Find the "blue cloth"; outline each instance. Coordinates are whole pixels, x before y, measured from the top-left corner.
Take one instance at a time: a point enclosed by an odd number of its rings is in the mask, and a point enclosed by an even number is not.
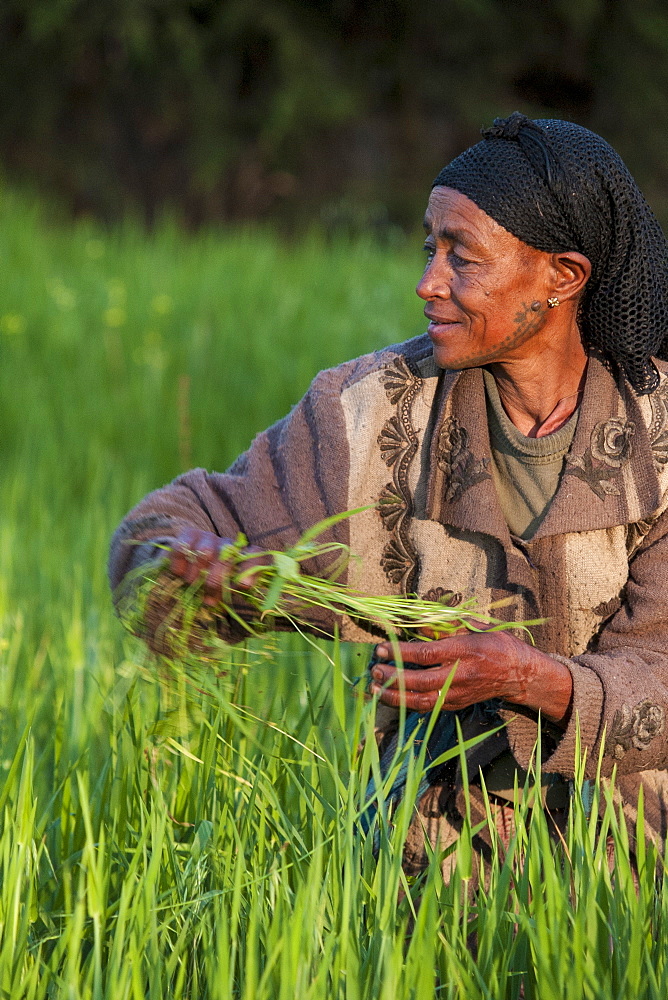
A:
[[[417,760],[422,752],[430,721],[430,714],[407,712],[403,734],[400,727],[385,746],[380,763],[381,774],[384,779],[393,766],[401,759],[399,769],[384,799],[385,810],[392,810],[403,797],[406,783],[410,759]],[[436,720],[431,734],[425,756],[425,768],[422,774],[416,797],[417,802],[430,785],[429,764],[457,744],[456,713],[443,710]],[[360,825],[366,834],[371,829],[379,807],[376,782],[372,776],[367,786],[365,800],[369,804],[360,817]],[[378,826],[374,833],[374,847],[378,849],[380,832]],[[401,748],[398,740],[403,737]]]
[[[458,745],[457,721],[458,717],[464,730],[475,718],[491,733],[501,722],[497,712],[500,705],[498,698],[473,705],[469,708],[459,712],[442,710],[435,720],[429,737],[431,713],[406,712],[403,729],[400,724],[383,749],[379,764],[383,781],[395,766],[399,766],[390,788],[382,799],[385,818],[388,819],[404,795],[409,767],[411,759],[418,762],[428,736],[428,741],[423,760],[423,769],[415,798],[417,804],[430,785],[440,781],[441,765],[433,765],[444,754]],[[362,829],[367,835],[374,825],[379,810],[378,789],[373,775],[367,785],[365,796],[366,807],[358,820]],[[378,851],[380,838],[380,826],[376,825],[374,832],[374,850]],[[377,661],[374,654],[368,665],[366,675],[367,682],[371,681],[371,670]],[[404,663],[404,669],[424,669],[416,664]]]

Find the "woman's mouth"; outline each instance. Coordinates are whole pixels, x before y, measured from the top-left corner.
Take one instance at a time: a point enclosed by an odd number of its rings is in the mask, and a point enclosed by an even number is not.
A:
[[[428,334],[432,337],[437,337],[447,335],[454,327],[458,325],[459,320],[433,317],[427,317],[430,321],[427,330]]]

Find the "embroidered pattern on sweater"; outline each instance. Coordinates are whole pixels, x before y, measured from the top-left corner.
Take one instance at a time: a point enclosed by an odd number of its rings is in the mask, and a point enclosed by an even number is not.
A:
[[[417,453],[419,441],[412,420],[412,405],[423,384],[423,380],[412,368],[405,357],[397,357],[381,372],[380,379],[390,403],[396,407],[396,413],[386,421],[377,439],[383,460],[392,471],[392,481],[383,488],[378,500],[378,507],[384,528],[392,534],[384,549],[380,562],[385,574],[392,583],[401,586],[404,593],[410,593],[413,589],[418,569],[418,556],[408,534],[408,525],[413,512],[413,503],[408,481],[408,474],[411,463]]]
[[[648,430],[648,434],[656,470],[660,473],[668,461],[668,379],[662,381],[657,389],[649,396],[652,418]]]
[[[646,749],[655,737],[663,732],[665,721],[664,708],[646,699],[632,708],[625,704],[615,712],[609,734],[609,754],[620,761],[631,748],[641,751]]]
[[[385,424],[377,439],[381,450],[382,457],[386,464],[391,467],[398,462],[405,450],[410,447],[411,442],[403,424],[397,416],[392,416]]]
[[[609,619],[622,607],[622,595],[613,597],[606,601],[602,601],[592,609],[593,614],[607,621]]]
[[[606,496],[618,496],[622,493],[618,481],[625,464],[630,460],[633,450],[633,440],[636,428],[634,421],[614,417],[596,424],[592,431],[589,447],[582,456],[571,455],[563,475],[572,475],[585,481],[599,499],[605,500]]]
[[[444,472],[446,479],[444,499],[447,503],[457,499],[473,485],[491,477],[487,469],[489,458],[476,459],[468,446],[468,432],[461,425],[456,417],[450,416],[444,420],[439,433],[437,453],[438,466]]]
[[[392,484],[387,484],[380,493],[378,501],[378,509],[383,522],[384,527],[389,531],[394,530],[406,511],[406,503],[402,497]]]
[[[629,523],[626,527],[626,548],[629,559],[634,555],[641,543],[659,519],[660,514],[653,514],[644,519],[634,522]]]
[[[463,597],[461,593],[457,593],[439,586],[432,588],[423,595],[423,599],[429,601],[442,604],[447,607],[455,607],[462,603]]]

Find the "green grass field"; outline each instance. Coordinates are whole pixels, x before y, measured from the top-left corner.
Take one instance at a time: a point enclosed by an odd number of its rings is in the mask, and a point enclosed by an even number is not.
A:
[[[421,310],[412,290],[420,268],[419,246],[386,248],[313,236],[291,246],[264,232],[208,232],[190,238],[168,223],[149,238],[128,224],[109,235],[86,223],[60,228],[25,199],[0,189],[0,331],[2,403],[0,509],[0,996],[11,998],[194,998],[396,1000],[438,998],[664,998],[668,992],[668,888],[652,848],[639,854],[639,891],[634,890],[624,830],[609,802],[601,830],[595,821],[598,788],[577,782],[570,828],[563,848],[550,844],[542,812],[518,808],[516,842],[505,861],[495,856],[486,888],[470,899],[470,830],[463,833],[456,877],[444,888],[436,863],[418,884],[407,885],[399,864],[409,808],[400,810],[392,835],[383,834],[378,860],[356,824],[375,750],[370,742],[360,758],[355,748],[372,723],[372,707],[354,695],[351,681],[364,669],[365,650],[323,643],[316,650],[294,635],[230,653],[224,677],[189,685],[161,677],[112,615],[106,579],[106,554],[110,533],[132,502],[192,464],[222,469],[269,423],[295,403],[318,369],[421,331]],[[606,835],[615,839],[619,864],[613,881],[606,862]]]

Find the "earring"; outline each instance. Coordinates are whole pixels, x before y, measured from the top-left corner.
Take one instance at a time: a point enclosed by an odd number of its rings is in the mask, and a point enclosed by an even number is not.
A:
[[[560,305],[560,301],[557,296],[552,296],[547,299],[548,308],[554,308]]]
[[[532,302],[530,307],[532,311],[537,312],[540,310],[541,306],[540,300],[536,300]]]

